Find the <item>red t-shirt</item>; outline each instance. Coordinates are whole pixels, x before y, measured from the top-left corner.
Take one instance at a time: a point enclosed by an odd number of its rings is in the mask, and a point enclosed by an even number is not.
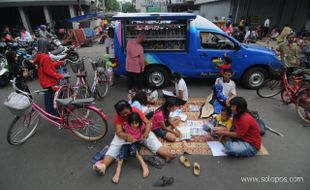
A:
[[[218,67],[220,70],[220,74],[223,75],[224,74],[224,70],[226,69],[230,69],[231,68],[231,64],[225,63],[224,64],[218,65]]]
[[[162,124],[165,120],[165,118],[162,110],[159,110],[155,112],[152,118],[152,130],[154,130],[162,127]]]
[[[233,125],[236,129],[236,133],[240,136],[242,140],[249,143],[250,144],[258,150],[260,149],[261,143],[261,138],[259,128],[259,126],[254,118],[248,113],[244,113],[237,121],[237,119],[233,119]]]
[[[127,123],[127,120],[120,116],[116,113],[114,115],[114,126],[118,125],[122,125],[123,128],[126,121]],[[134,112],[138,113],[140,117],[142,120],[142,122],[145,118],[145,115],[138,109],[134,107],[132,107],[132,112]]]

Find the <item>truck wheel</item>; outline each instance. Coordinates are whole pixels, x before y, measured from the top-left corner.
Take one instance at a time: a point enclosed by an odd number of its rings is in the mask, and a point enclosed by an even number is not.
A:
[[[168,82],[169,78],[168,72],[164,68],[158,67],[153,67],[146,71],[146,75],[147,85],[152,84],[153,84],[158,88],[162,88],[166,86]]]
[[[245,72],[245,73],[242,78],[242,83],[245,88],[252,89],[256,89],[261,86],[267,77],[267,71],[265,69],[258,67],[254,67],[249,69]]]

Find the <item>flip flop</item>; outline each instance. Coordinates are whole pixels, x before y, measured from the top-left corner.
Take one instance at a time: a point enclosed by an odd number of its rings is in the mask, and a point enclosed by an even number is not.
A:
[[[142,156],[142,157],[144,161],[145,161],[156,168],[160,169],[165,165],[165,161],[159,157],[154,155],[148,156],[150,155],[146,155]]]
[[[200,165],[196,162],[194,162],[193,167],[193,171],[195,176],[199,176],[200,174]]]
[[[169,177],[163,176],[153,184],[153,186],[158,187],[165,186],[169,186],[173,184],[174,183],[174,179],[173,177]]]
[[[181,155],[179,159],[180,161],[185,167],[189,168],[191,165],[190,161],[184,156],[182,154],[182,157]]]

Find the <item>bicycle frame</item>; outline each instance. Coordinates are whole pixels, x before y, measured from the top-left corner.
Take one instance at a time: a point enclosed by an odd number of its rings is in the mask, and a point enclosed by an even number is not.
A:
[[[299,93],[300,92],[301,92],[303,85],[300,85],[301,82],[302,84],[303,78],[304,77],[294,77],[293,75],[293,79],[294,85],[291,86],[289,83],[289,81],[286,73],[284,72],[283,76],[282,77],[283,85],[284,91],[285,89],[286,94],[290,99],[291,101],[295,102],[297,97]]]
[[[56,126],[60,128],[68,129],[75,128],[83,128],[83,125],[80,126],[82,127],[76,126],[68,126],[68,124],[66,118],[69,114],[71,114],[73,109],[70,109],[69,106],[64,106],[62,113],[60,117],[53,115],[45,111],[42,107],[37,104],[33,102],[32,104],[32,108],[39,113],[40,116],[44,119]],[[107,120],[107,116],[101,110],[95,106],[89,105],[83,105],[83,106],[92,108],[93,109],[97,111],[101,114],[103,118]],[[85,123],[84,122],[81,118],[77,117],[77,121],[81,123]],[[71,106],[73,106],[72,104]]]

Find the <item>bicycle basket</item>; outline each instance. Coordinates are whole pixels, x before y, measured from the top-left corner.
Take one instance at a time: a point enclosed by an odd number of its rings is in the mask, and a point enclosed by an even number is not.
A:
[[[76,62],[68,61],[71,68],[74,73],[78,73],[78,71],[83,71],[85,70],[84,63],[83,61],[79,60]]]
[[[105,68],[104,67],[104,63],[102,58],[97,58],[96,61],[91,61],[91,63],[93,70],[95,70],[99,67]]]
[[[7,98],[4,103],[4,104],[9,110],[13,115],[20,116],[26,115],[28,113],[32,110],[32,104],[29,97],[20,93],[12,92]]]

